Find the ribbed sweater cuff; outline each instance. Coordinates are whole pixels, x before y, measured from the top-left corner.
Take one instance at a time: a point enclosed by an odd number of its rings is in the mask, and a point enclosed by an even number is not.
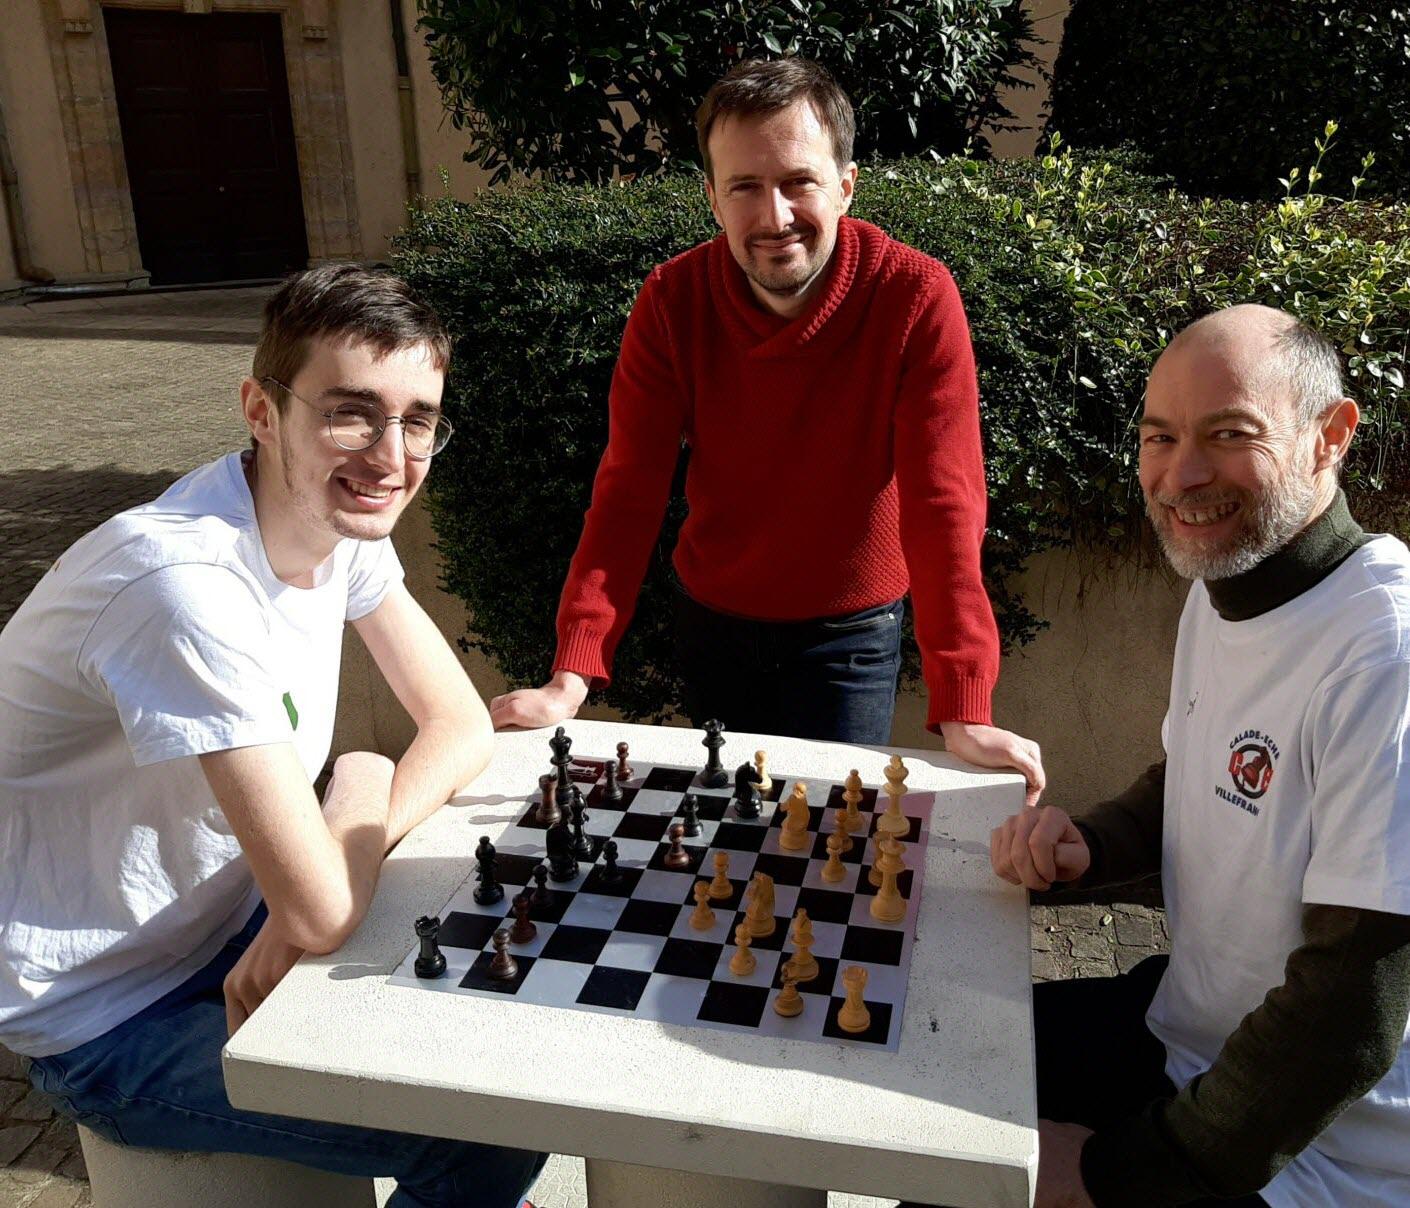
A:
[[[578,625],[570,628],[561,635],[552,670],[556,673],[561,670],[571,671],[584,677],[592,689],[597,690],[606,687],[612,677],[605,654],[606,634],[600,630],[584,625]]]
[[[927,682],[929,701],[927,729],[939,735],[941,722],[960,722],[985,725],[992,725],[991,699],[994,686],[993,680],[976,676],[955,676],[936,682]]]

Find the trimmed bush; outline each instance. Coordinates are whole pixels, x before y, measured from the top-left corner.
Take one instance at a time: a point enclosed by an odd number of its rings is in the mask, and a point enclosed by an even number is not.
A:
[[[1003,129],[1011,115],[998,99],[1002,88],[1033,86],[1014,70],[1034,65],[1032,24],[1021,0],[931,0],[878,5],[867,0],[782,0],[774,4],[728,2],[707,6],[685,0],[417,0],[433,71],[453,123],[471,136],[466,159],[491,171],[497,184],[519,171],[566,182],[606,183],[616,176],[642,177],[699,163],[693,113],[710,85],[741,59],[799,55],[825,63],[850,95],[858,118],[858,152],[863,155],[901,156],[929,150],[948,155],[972,144],[985,151],[984,127]]]
[[[1205,312],[1239,301],[1262,301],[1306,316],[1344,347],[1365,417],[1347,479],[1359,507],[1405,501],[1405,380],[1410,332],[1410,207],[1337,201],[1306,192],[1272,205],[1191,200],[1113,160],[1084,159],[1060,148],[1037,162],[907,162],[864,170],[854,212],[949,264],[965,300],[976,346],[991,498],[986,570],[1006,646],[1029,640],[1041,622],[1012,591],[1015,574],[1034,553],[1057,545],[1127,551],[1144,539],[1133,435],[1147,369],[1174,331]],[[522,186],[483,194],[470,204],[445,199],[416,214],[399,240],[398,267],[441,311],[457,340],[446,399],[458,435],[436,462],[428,490],[448,587],[472,606],[475,641],[518,685],[541,682],[553,657],[556,604],[606,437],[608,388],[625,319],[643,279],[656,263],[714,234],[698,183],[678,178],[623,187]],[[678,698],[670,657],[668,556],[681,515],[677,501],[616,664],[618,676],[604,698],[634,717],[660,717]]]
[[[1346,182],[1370,153],[1378,166],[1368,182],[1377,192],[1410,196],[1410,6],[1363,0],[1074,0],[1067,18],[1061,51],[1055,66],[1049,127],[1077,146],[1111,147],[1128,141],[1189,190],[1238,197],[1276,197],[1281,191],[1280,180],[1330,119],[1342,126],[1343,138],[1327,165],[1332,178]]]

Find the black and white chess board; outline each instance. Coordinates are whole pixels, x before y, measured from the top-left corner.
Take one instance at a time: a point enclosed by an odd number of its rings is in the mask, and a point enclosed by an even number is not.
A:
[[[900,1035],[934,793],[908,792],[900,805],[910,824],[899,888],[907,907],[899,923],[882,923],[868,913],[875,890],[867,876],[875,850],[874,826],[886,804],[874,786],[864,788],[860,809],[869,820],[842,859],[846,876],[833,884],[822,879],[834,814],[843,804],[841,783],[808,781],[811,850],[788,853],[778,843],[784,814],[778,807],[799,777],[774,771],[761,816],[750,821],[734,815],[729,789],[703,790],[697,769],[637,762],[614,804],[603,801],[605,760],[573,759],[570,776],[586,795],[586,830],[599,856],[570,881],[548,884],[548,899],[529,910],[538,932],[532,941],[510,947],[519,969],[512,981],[489,978],[493,932],[512,925],[511,899],[533,883],[532,870],[544,860],[545,826],[535,821],[536,800],[514,803],[521,816],[497,841],[497,878],[504,887],[504,900],[487,907],[473,901],[473,873],[440,912],[439,944],[448,968],[434,980],[415,977],[415,947],[390,978],[394,984],[461,994],[510,997],[544,1006],[604,1012],[668,1023],[895,1049]],[[775,931],[751,944],[758,966],[748,977],[729,972],[735,926],[743,920],[744,892],[756,871],[775,879]],[[772,1003],[782,985],[780,967],[793,951],[789,926],[798,907],[805,908],[812,923],[818,977],[797,987],[806,1006],[792,1018],[776,1015]],[[854,964],[869,971],[864,996],[872,1022],[867,1032],[853,1035],[837,1027],[837,1013],[845,998],[839,971]],[[714,877],[714,854],[728,852],[731,897],[711,902],[716,921],[706,932],[691,927],[694,884]],[[665,868],[668,827],[680,818],[685,793],[696,795],[702,834],[683,842],[692,864],[681,870]],[[609,837],[617,843],[620,879],[605,885],[600,847]]]

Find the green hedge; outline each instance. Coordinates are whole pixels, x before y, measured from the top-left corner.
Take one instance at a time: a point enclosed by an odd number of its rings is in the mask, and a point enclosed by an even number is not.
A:
[[[1077,146],[1110,147],[1127,141],[1149,156],[1152,164],[1191,190],[1240,197],[1274,197],[1280,192],[1279,180],[1328,119],[1341,123],[1344,137],[1328,163],[1330,173],[1341,182],[1358,170],[1366,153],[1374,153],[1378,165],[1368,184],[1378,192],[1410,197],[1410,6],[1369,0],[1074,0],[1066,21],[1061,50],[1055,66],[1049,127]]]
[[[1144,539],[1132,431],[1148,366],[1173,331],[1204,312],[1238,301],[1264,301],[1305,315],[1345,347],[1365,418],[1348,481],[1361,500],[1397,504],[1406,498],[1404,385],[1410,324],[1410,207],[1332,201],[1307,193],[1272,206],[1188,199],[1112,160],[1085,160],[1062,149],[1034,163],[906,162],[863,170],[854,212],[949,264],[966,302],[978,358],[991,501],[987,569],[1005,643],[1023,643],[1041,623],[1011,591],[1015,574],[1036,551],[1068,544],[1127,550]],[[697,181],[672,179],[624,187],[527,186],[485,193],[469,204],[444,199],[415,214],[398,241],[398,267],[441,311],[457,339],[446,402],[458,433],[430,475],[429,496],[448,588],[470,603],[477,644],[518,684],[545,676],[554,649],[554,611],[606,436],[608,388],[624,321],[649,268],[714,233]],[[680,513],[676,503],[606,699],[634,716],[658,716],[677,699],[669,650],[668,554]]]

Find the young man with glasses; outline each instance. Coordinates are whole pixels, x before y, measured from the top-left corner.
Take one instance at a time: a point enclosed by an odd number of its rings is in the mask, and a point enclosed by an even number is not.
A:
[[[227,1102],[220,1073],[220,1047],[303,953],[335,951],[363,919],[386,851],[487,764],[492,744],[488,713],[439,631],[408,593],[388,535],[451,432],[439,409],[450,343],[437,317],[397,278],[338,264],[296,275],[271,298],[241,403],[255,446],[192,471],[156,500],[110,519],[64,553],[0,634],[0,1037],[0,1042],[32,1059],[31,1079],[81,1122],[121,1144],[265,1154],[343,1173],[397,1177],[396,1204],[516,1205],[543,1161],[539,1154],[238,1112]],[[331,745],[344,622],[351,622],[418,729],[399,763],[365,751],[339,757],[321,806],[312,787]]]

